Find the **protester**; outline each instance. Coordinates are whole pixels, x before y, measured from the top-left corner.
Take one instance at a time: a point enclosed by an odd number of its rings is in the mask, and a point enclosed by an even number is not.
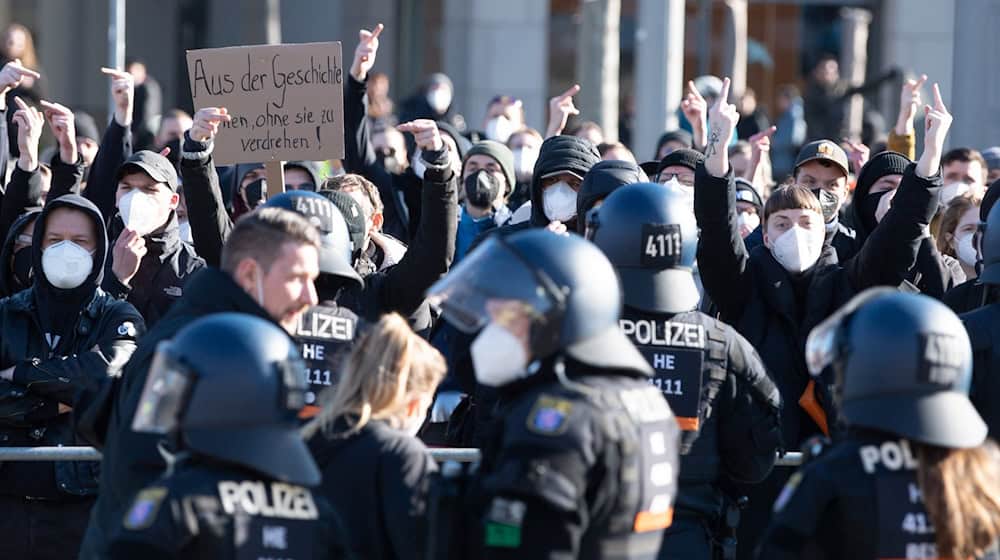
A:
[[[692,272],[698,238],[697,227],[689,201],[690,195],[677,186],[644,183],[622,187],[608,196],[600,207],[588,215],[588,237],[605,253],[621,277],[625,308],[619,325],[654,370],[652,381],[670,405],[681,430],[681,473],[673,523],[665,532],[658,559],[708,559],[735,554],[735,542],[726,549],[719,545],[739,522],[728,517],[740,507],[725,503],[723,487],[731,480],[754,483],[764,479],[770,471],[781,444],[779,421],[780,397],[755,351],[734,329],[696,310],[701,297]],[[725,510],[726,523],[718,523],[717,516]]]
[[[844,107],[849,98],[856,94],[865,94],[875,92],[886,82],[897,78],[899,70],[892,70],[862,85],[853,86],[840,76],[838,60],[832,54],[825,54],[818,60],[810,74],[804,97],[804,116],[810,138],[840,138],[845,136]]]
[[[512,192],[508,198],[508,209],[515,210],[530,199],[530,188],[534,166],[538,158],[539,151],[544,139],[538,131],[530,128],[525,128],[512,134],[507,143],[507,147],[511,150],[513,157],[513,164],[516,182]]]
[[[163,114],[160,119],[158,128],[155,136],[154,145],[159,151],[166,147],[171,146],[171,153],[175,152],[174,147],[176,147],[176,158],[180,155],[179,142],[183,140],[184,133],[188,131],[193,125],[193,119],[189,114],[180,109],[173,109]]]
[[[602,128],[596,123],[592,121],[585,121],[576,127],[572,134],[574,136],[585,139],[595,146],[605,143],[605,137]]]
[[[442,73],[434,73],[429,76],[419,91],[402,102],[400,112],[400,122],[409,122],[416,119],[428,119],[438,121],[444,120],[452,123],[453,113],[454,87],[450,78]]]
[[[737,137],[741,139],[747,139],[770,127],[771,123],[763,107],[758,104],[756,92],[750,88],[746,88],[743,92],[739,104],[740,121],[737,126]]]
[[[5,96],[4,105],[10,106],[14,104],[13,97],[18,96],[32,103],[36,103],[43,98],[41,83],[42,76],[31,32],[24,26],[18,23],[10,23],[5,30],[0,47],[0,66],[5,66],[10,63],[14,63],[18,68],[31,69],[27,72],[22,72],[14,85],[8,85],[9,89],[0,87],[7,90],[2,92]],[[12,114],[6,115],[8,130],[8,151],[2,153],[0,159],[7,160],[8,154],[12,158],[18,157],[19,153],[15,138],[15,131],[10,127]]]
[[[941,207],[946,207],[951,200],[958,196],[969,195],[978,201],[983,199],[987,183],[988,171],[986,161],[978,151],[967,148],[956,148],[946,153],[942,158],[942,171],[945,185],[941,192],[940,199]]]
[[[487,106],[487,111],[483,123],[482,133],[474,133],[474,140],[490,140],[505,144],[513,132],[522,129],[525,125],[523,102],[519,99],[506,95],[498,95],[491,99]]]
[[[370,270],[384,270],[400,262],[408,249],[403,243],[382,231],[382,225],[384,221],[384,207],[378,189],[369,181],[360,175],[347,174],[336,177],[332,177],[326,180],[320,193],[330,199],[340,211],[347,223],[354,247],[352,254],[353,263],[365,259],[364,268]],[[339,198],[332,196],[331,192],[342,192],[354,200],[360,213],[356,214],[352,211],[346,211],[345,204],[341,203]]]
[[[635,155],[621,142],[615,142],[613,143],[607,143],[599,144],[597,147],[602,160],[625,161],[636,163]]]
[[[329,501],[340,515],[350,538],[350,549],[357,558],[376,559],[425,558],[427,529],[426,506],[429,477],[437,468],[426,447],[415,437],[423,424],[438,384],[444,376],[446,367],[442,356],[425,341],[412,332],[403,318],[395,314],[387,314],[356,343],[335,392],[328,396],[320,416],[306,430],[315,434],[309,437],[310,449],[323,476],[323,483],[318,493]]]
[[[745,240],[753,231],[759,231],[764,208],[764,204],[759,194],[753,186],[745,179],[735,178],[736,188],[736,199],[737,219],[740,235]]]
[[[165,436],[164,452],[171,456],[171,468],[162,478],[139,492],[115,531],[108,558],[124,560],[138,558],[232,558],[278,554],[306,559],[349,559],[343,529],[329,505],[310,489],[320,483],[320,473],[299,435],[296,414],[304,402],[305,387],[297,373],[303,366],[287,334],[267,320],[245,314],[225,313],[197,320],[158,347],[133,425],[136,431]]]
[[[389,77],[383,73],[373,73],[369,85],[369,90],[367,96],[367,104],[370,118],[375,122],[384,121],[392,121],[394,118],[395,104],[389,96],[390,82]]]
[[[566,557],[599,558],[605,550],[624,550],[629,558],[654,559],[667,525],[676,489],[678,430],[676,420],[657,389],[649,384],[651,368],[618,328],[622,293],[613,268],[599,250],[577,236],[535,230],[490,238],[429,291],[429,297],[440,305],[445,319],[467,334],[479,332],[472,343],[471,357],[477,382],[501,391],[494,436],[483,451],[483,460],[474,483],[482,510],[465,515],[467,526],[454,532],[482,546],[476,558]]]
[[[690,133],[684,130],[676,130],[663,133],[657,142],[656,157],[657,161],[661,160],[672,152],[681,149],[692,149],[693,145],[693,139]]]
[[[850,430],[845,439],[793,476],[775,505],[775,515],[758,555],[762,559],[799,559],[817,549],[830,558],[978,558],[995,557],[1000,530],[1000,452],[994,442],[986,440],[987,428],[968,399],[972,358],[968,340],[956,316],[943,305],[927,297],[882,289],[864,292],[810,333],[807,345],[811,371],[818,375],[827,364],[836,370],[843,417]]]
[[[993,146],[982,151],[981,154],[986,162],[988,170],[987,183],[989,186],[999,179],[1000,179],[1000,146]]]
[[[712,107],[713,143],[709,144],[706,161],[697,168],[694,205],[701,236],[698,251],[699,270],[707,293],[718,307],[721,319],[732,325],[757,349],[780,391],[783,401],[801,406],[786,406],[782,415],[783,442],[788,449],[798,447],[807,437],[832,430],[832,402],[822,402],[823,384],[812,379],[806,368],[801,342],[807,332],[862,289],[878,285],[899,286],[915,260],[920,241],[936,209],[942,146],[952,119],[935,88],[935,108],[927,114],[929,126],[921,159],[906,168],[895,202],[856,256],[838,265],[833,248],[826,243],[826,229],[822,206],[809,189],[794,184],[776,190],[766,202],[762,219],[765,244],[749,253],[739,235],[735,203],[735,182],[728,164],[727,146],[739,119],[735,107],[723,101]],[[775,473],[764,483],[750,490],[751,505],[740,527],[740,542],[751,550],[768,516],[768,506],[774,499],[787,474]],[[728,93],[728,80],[722,91]]]
[[[220,268],[205,267],[194,275],[185,293],[162,320],[143,338],[121,376],[79,397],[75,409],[77,430],[90,443],[102,450],[100,491],[79,556],[83,559],[101,558],[107,555],[109,540],[120,523],[131,498],[162,475],[165,464],[157,449],[158,437],[132,430],[132,421],[158,344],[172,337],[186,325],[202,316],[228,311],[245,313],[269,320],[292,333],[306,310],[318,302],[313,282],[318,275],[320,239],[316,228],[300,215],[276,208],[261,210],[237,222],[223,249]]]
[[[132,354],[145,328],[143,319],[132,306],[103,292],[99,287],[108,251],[103,218],[93,204],[77,195],[67,195],[49,203],[36,219],[29,250],[34,273],[30,287],[0,301],[0,335],[5,343],[0,358],[0,440],[4,447],[69,446],[82,444],[70,420],[76,392],[116,376]],[[97,471],[87,462],[5,462],[0,469],[0,555],[6,558],[59,559],[76,556],[98,488]]]
[[[793,85],[787,84],[779,88],[777,97],[778,117],[776,121],[776,132],[771,142],[771,156],[774,172],[774,178],[780,182],[793,173],[795,159],[802,145],[807,141],[807,128],[804,115],[803,102],[798,88]]]
[[[132,122],[131,128],[134,140],[134,144],[138,150],[156,148],[155,135],[163,109],[162,91],[158,81],[149,74],[145,63],[140,60],[126,61],[126,72],[132,76],[135,87],[135,102],[133,107]]]
[[[978,248],[974,242],[974,237],[978,230],[980,208],[979,204],[970,197],[962,196],[952,200],[941,215],[940,225],[936,238],[936,246],[943,259],[954,259],[961,268],[967,280],[977,278],[976,265],[979,260]]]

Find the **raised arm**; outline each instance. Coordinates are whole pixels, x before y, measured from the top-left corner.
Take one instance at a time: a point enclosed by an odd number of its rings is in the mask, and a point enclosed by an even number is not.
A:
[[[549,119],[545,136],[547,138],[562,134],[570,115],[579,115],[580,111],[575,107],[573,97],[580,92],[581,88],[577,83],[561,94],[554,97],[549,100]]]
[[[4,65],[0,72],[0,187],[5,186],[9,149],[9,142],[6,115],[6,96],[9,91],[19,86],[24,78],[27,77],[38,80],[42,75],[24,67],[18,58]]]
[[[211,155],[218,126],[230,118],[226,108],[208,107],[196,112],[193,126],[185,135],[182,151],[180,168],[191,229],[196,253],[204,259],[208,265],[218,267],[221,262],[222,247],[234,224],[226,210],[218,175],[215,169]]]
[[[920,89],[927,80],[927,76],[923,74],[917,79],[909,79],[904,82],[901,88],[899,113],[894,129],[890,132],[887,149],[903,154],[912,160],[916,157],[914,119],[917,110],[922,104]]]
[[[19,151],[19,157],[15,165],[7,191],[0,206],[0,235],[6,236],[10,228],[21,214],[29,207],[38,204],[41,197],[42,182],[39,171],[38,146],[40,136],[44,126],[44,120],[41,113],[36,109],[27,105],[21,98],[14,97],[18,108],[13,117],[13,121],[17,127],[17,139]]]
[[[739,117],[735,107],[726,101],[730,83],[728,78],[724,81],[723,90],[709,117],[711,129],[706,150],[706,161],[696,169],[694,202],[695,213],[700,231],[697,255],[700,275],[706,291],[722,312],[726,321],[733,322],[741,314],[749,295],[750,286],[749,255],[739,232],[735,198],[735,179],[729,165],[727,147],[734,133]]]
[[[108,223],[116,214],[115,194],[117,189],[115,177],[120,166],[132,153],[132,136],[130,128],[134,101],[134,81],[129,73],[102,67],[102,72],[112,78],[111,90],[115,103],[114,117],[106,129],[98,152],[92,165],[87,188],[84,192],[84,196],[93,202],[99,209]]]
[[[75,126],[75,118],[73,112],[63,105],[43,100],[41,104],[44,109],[44,116],[57,141],[59,150],[52,162],[52,181],[49,193],[46,200],[53,200],[63,195],[71,193],[79,193],[84,170],[83,163],[77,148]]]

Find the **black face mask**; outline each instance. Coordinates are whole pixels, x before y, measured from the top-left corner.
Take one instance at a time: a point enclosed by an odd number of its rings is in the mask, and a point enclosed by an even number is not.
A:
[[[877,222],[875,216],[880,200],[890,191],[885,191],[877,193],[868,193],[862,200],[858,201],[861,218],[865,226],[868,228],[869,232],[877,226]]]
[[[16,250],[13,256],[13,272],[14,282],[17,287],[16,292],[30,287],[33,281],[33,272],[32,265],[31,246]]]
[[[256,180],[248,185],[244,190],[244,198],[248,208],[252,211],[265,202],[267,197],[267,184],[265,179],[261,178]]]
[[[480,209],[487,209],[491,208],[496,197],[499,192],[500,185],[494,176],[486,170],[479,170],[467,177],[464,182],[464,188],[466,196],[466,203]]]
[[[819,201],[825,223],[831,223],[837,216],[840,202],[839,197],[835,194],[823,189],[818,189],[810,191],[816,196]]]

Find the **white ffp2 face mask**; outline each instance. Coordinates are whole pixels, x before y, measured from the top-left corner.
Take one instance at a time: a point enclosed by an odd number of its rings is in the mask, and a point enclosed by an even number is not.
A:
[[[498,116],[489,120],[486,124],[485,134],[488,139],[502,143],[506,143],[513,131],[513,126],[509,119],[504,116]]]
[[[470,347],[471,356],[477,381],[485,386],[496,387],[502,386],[525,376],[528,363],[528,358],[524,346],[518,338],[505,328],[495,323],[490,322],[473,341]]]
[[[772,242],[771,251],[775,259],[790,273],[800,273],[812,267],[817,261],[822,251],[824,236],[824,231],[814,232],[796,225],[779,236]]]
[[[758,214],[749,212],[739,212],[737,218],[738,225],[741,229],[741,233],[744,237],[755,230],[760,224],[760,217]]]
[[[973,244],[973,239],[974,235],[971,232],[957,237],[956,242],[956,254],[961,263],[969,267],[974,267],[979,259],[978,251]]]
[[[162,225],[157,201],[152,195],[136,190],[131,190],[122,197],[118,203],[119,213],[126,227],[142,236],[150,234]]]
[[[42,255],[42,266],[45,277],[52,286],[62,289],[74,289],[83,283],[93,270],[93,254],[71,240],[63,240],[52,245],[45,249]]]
[[[427,93],[426,99],[432,109],[439,113],[444,113],[450,106],[452,99],[451,92],[446,88],[435,88]]]
[[[946,184],[941,190],[939,196],[939,204],[941,207],[945,207],[955,198],[966,194],[970,192],[972,188],[969,184],[959,181]]]
[[[572,189],[565,181],[561,181],[546,188],[543,192],[543,202],[544,212],[547,218],[551,221],[556,221],[565,222],[573,218],[576,214],[577,192]]]

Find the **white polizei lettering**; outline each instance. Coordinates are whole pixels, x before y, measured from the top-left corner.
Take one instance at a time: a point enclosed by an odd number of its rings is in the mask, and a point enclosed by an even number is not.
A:
[[[899,444],[902,451],[903,461],[904,467],[908,470],[916,470],[918,466],[918,462],[911,449],[907,440],[901,440]]]
[[[884,468],[891,471],[908,470],[916,470],[918,463],[906,440],[883,442],[880,446],[870,445],[861,447],[859,451],[865,473],[873,474],[877,465],[881,463]]]
[[[879,461],[879,451],[877,447],[873,446],[864,446],[860,448],[859,452],[865,472],[869,474],[873,474]]]
[[[647,509],[652,513],[656,514],[665,512],[670,509],[672,502],[672,498],[670,494],[661,494],[653,497],[650,507]]]
[[[312,520],[318,518],[318,511],[309,489],[297,486],[274,482],[269,485],[259,481],[247,481],[241,482],[221,481],[218,485],[219,495],[225,512],[231,514],[241,511],[251,515],[259,515],[263,517]]]
[[[301,337],[308,337],[324,339],[353,340],[353,324],[349,319],[312,311],[301,316],[299,320],[296,336]]]
[[[897,471],[903,466],[903,458],[901,450],[896,442],[884,442],[880,449],[881,457],[883,465],[890,470]]]
[[[666,486],[671,484],[673,480],[673,467],[671,463],[667,462],[653,464],[650,473],[650,481],[656,486]]]
[[[642,345],[664,346],[688,348],[704,349],[706,341],[705,329],[702,325],[682,323],[674,323],[667,321],[660,323],[649,320],[637,320],[621,319],[619,323],[623,333],[637,344]]]

